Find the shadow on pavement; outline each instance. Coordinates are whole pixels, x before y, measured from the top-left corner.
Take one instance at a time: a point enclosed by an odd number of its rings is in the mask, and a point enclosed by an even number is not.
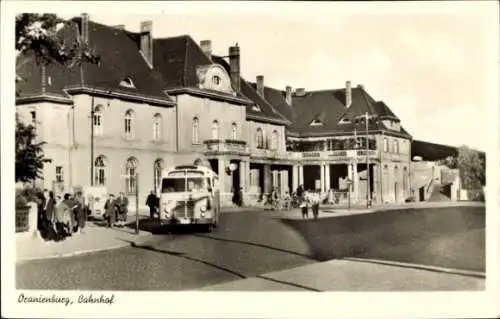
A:
[[[485,271],[485,207],[449,207],[447,208],[432,208],[383,211],[370,214],[343,216],[313,220],[300,220],[280,219],[283,223],[293,228],[305,239],[312,251],[315,258],[320,261],[350,257],[367,258],[453,268],[478,271]]]
[[[219,241],[236,243],[246,245],[264,248],[288,254],[290,254],[302,257],[309,259],[314,259],[312,256],[289,250],[271,246],[269,245],[261,244],[248,241],[238,240],[219,237],[215,235],[209,235],[193,234],[193,236],[210,239]]]
[[[139,222],[139,230],[147,232],[154,234],[187,234],[203,232],[207,232],[208,230],[207,226],[203,225],[160,225],[158,220],[154,220],[147,217],[140,217]],[[130,221],[129,219],[123,228],[115,227],[114,229],[120,230],[121,229],[125,230],[129,232],[136,229],[136,220]],[[103,227],[107,227],[106,221],[100,220],[94,220],[93,223],[98,226]]]
[[[242,279],[248,278],[244,274],[237,272],[225,267],[212,263],[196,258],[189,256],[182,252],[178,252],[167,250],[161,249],[146,245],[136,245],[131,241],[131,247],[135,248],[161,253],[177,257],[196,262],[201,263],[214,268],[218,269],[222,271],[227,272]]]

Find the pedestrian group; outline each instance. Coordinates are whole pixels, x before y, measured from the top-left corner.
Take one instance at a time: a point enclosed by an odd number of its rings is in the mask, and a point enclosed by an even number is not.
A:
[[[39,194],[38,209],[38,229],[43,239],[47,241],[60,241],[75,234],[79,234],[84,232],[87,216],[87,211],[84,206],[82,192],[77,192],[73,195],[69,193],[64,194],[63,198],[54,195],[54,192],[45,189],[43,193]]]

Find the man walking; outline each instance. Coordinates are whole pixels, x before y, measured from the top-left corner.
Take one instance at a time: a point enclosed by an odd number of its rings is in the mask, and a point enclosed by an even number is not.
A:
[[[128,208],[129,202],[127,197],[125,197],[123,192],[120,192],[118,197],[116,201],[119,211],[118,221],[117,224],[120,228],[125,226],[125,222],[128,214]]]
[[[110,194],[104,206],[105,212],[105,216],[107,220],[108,227],[111,228],[115,225],[116,219],[116,203],[113,194]]]
[[[155,195],[153,191],[151,191],[147,198],[146,203],[146,204],[149,208],[150,214],[150,218],[153,219],[154,219],[155,215],[155,213],[159,207],[159,200],[157,196]]]
[[[311,199],[312,203],[311,207],[312,207],[313,218],[316,220],[318,219],[319,211],[319,207],[321,200],[320,192],[321,191],[317,190],[312,194]]]

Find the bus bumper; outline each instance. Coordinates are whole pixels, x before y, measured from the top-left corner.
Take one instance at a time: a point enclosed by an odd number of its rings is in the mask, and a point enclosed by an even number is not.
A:
[[[161,225],[191,225],[198,224],[205,225],[210,224],[215,224],[216,222],[215,218],[200,218],[194,219],[196,218],[190,219],[179,218],[177,219],[161,219],[160,222]]]

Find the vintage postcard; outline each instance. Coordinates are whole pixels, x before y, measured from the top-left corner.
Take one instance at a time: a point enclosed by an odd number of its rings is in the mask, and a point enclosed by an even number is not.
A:
[[[499,148],[498,5],[494,2],[163,2],[18,2],[2,2],[2,315],[8,317],[148,317],[365,318],[498,317],[499,281],[498,152]]]

